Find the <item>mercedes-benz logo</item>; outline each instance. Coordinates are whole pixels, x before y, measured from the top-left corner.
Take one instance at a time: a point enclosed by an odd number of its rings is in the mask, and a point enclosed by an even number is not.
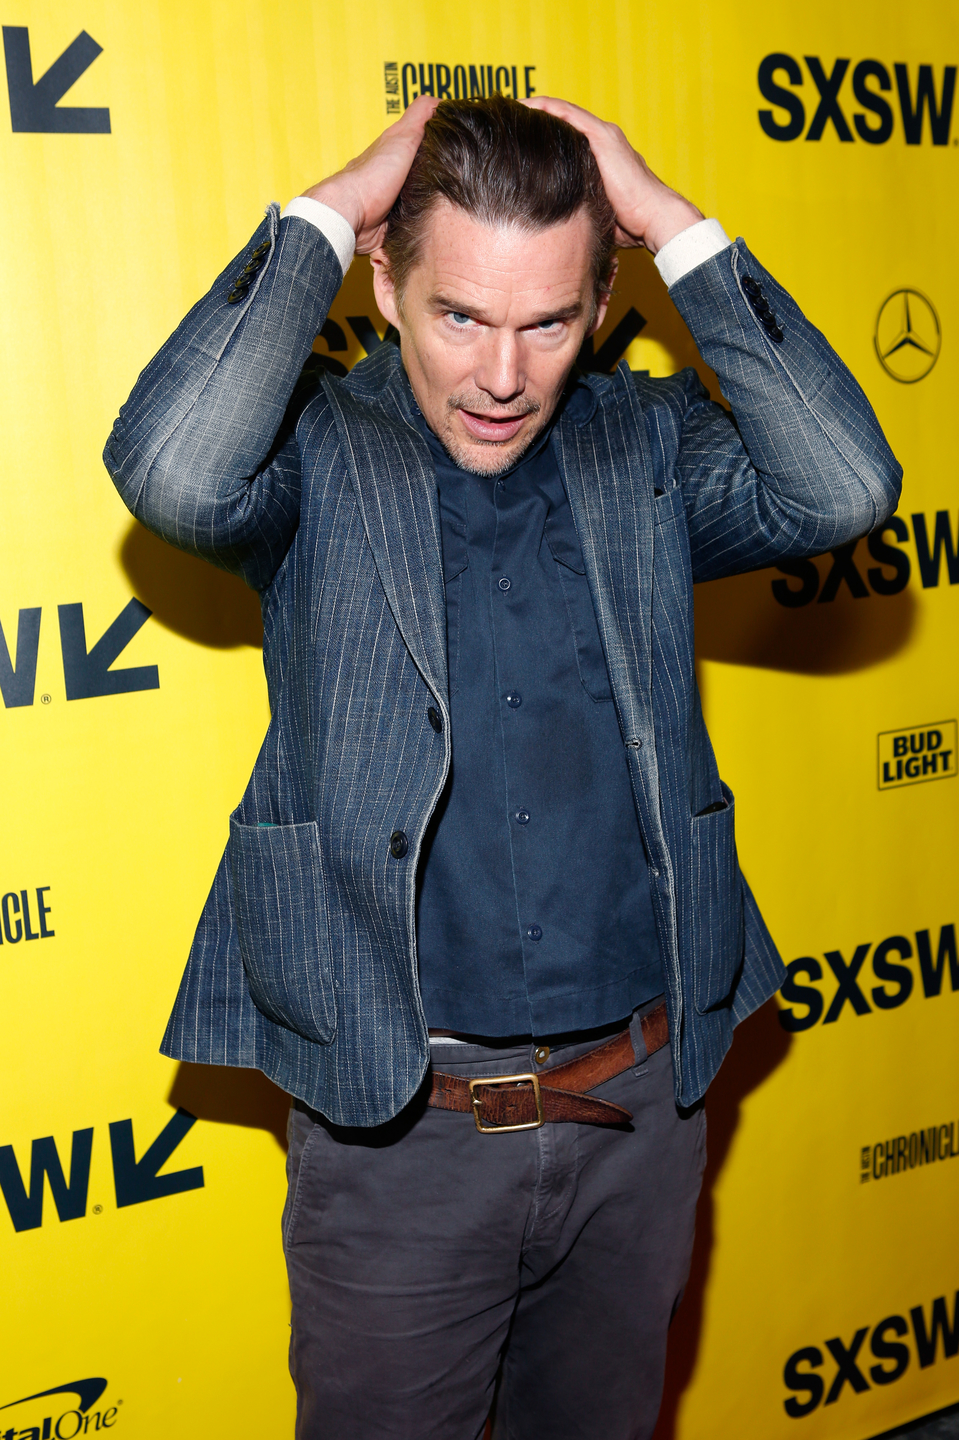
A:
[[[877,356],[884,369],[896,381],[908,384],[917,382],[930,373],[938,357],[941,345],[941,331],[938,317],[930,299],[912,288],[902,288],[892,293],[884,302],[878,314],[874,339]]]

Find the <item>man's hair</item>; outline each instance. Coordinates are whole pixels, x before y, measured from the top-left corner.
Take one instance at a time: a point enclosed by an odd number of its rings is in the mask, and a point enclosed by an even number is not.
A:
[[[490,226],[509,224],[533,233],[563,222],[584,208],[593,223],[592,264],[596,303],[607,290],[615,248],[615,217],[587,138],[565,121],[498,94],[486,99],[442,100],[425,127],[424,136],[408,176],[389,216],[384,248],[397,296],[401,299],[410,271],[418,261],[424,228],[433,205],[441,196],[477,221]]]

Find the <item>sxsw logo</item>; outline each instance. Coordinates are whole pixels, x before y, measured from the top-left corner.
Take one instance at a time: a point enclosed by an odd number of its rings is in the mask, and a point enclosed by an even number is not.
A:
[[[824,1341],[828,1362],[818,1344],[795,1350],[784,1366],[784,1384],[794,1393],[783,1402],[786,1413],[795,1420],[811,1414],[820,1404],[833,1405],[846,1393],[863,1394],[875,1386],[886,1386],[900,1379],[911,1364],[912,1351],[907,1339],[911,1333],[920,1370],[930,1367],[940,1358],[949,1359],[959,1354],[959,1294],[957,1290],[950,1320],[946,1296],[937,1297],[932,1302],[928,1315],[923,1304],[910,1308],[908,1321],[902,1314],[889,1315],[874,1325],[859,1327],[848,1343],[838,1336]],[[817,1372],[827,1364],[835,1367],[832,1374],[822,1375]],[[869,1364],[869,1356],[877,1363]]]
[[[87,649],[83,604],[58,605],[60,642],[67,701],[159,688],[158,667],[153,665],[111,670],[113,663],[153,613],[137,599],[132,598],[92,648]],[[0,691],[6,708],[31,706],[34,701],[42,607],[20,609],[15,644],[11,647],[0,625]]]
[[[886,144],[895,130],[895,117],[892,103],[883,97],[894,89],[888,66],[875,59],[859,60],[850,76],[852,96],[841,97],[851,59],[834,59],[829,70],[817,56],[803,56],[810,86],[796,57],[779,51],[765,56],[758,67],[759,93],[777,110],[759,109],[757,118],[764,133],[775,141],[794,141],[805,133],[805,141],[821,141],[828,127],[841,143],[859,140],[872,145]],[[957,66],[945,65],[937,87],[932,64],[919,64],[913,85],[907,63],[893,64],[898,112],[905,145],[918,146],[928,134],[933,146],[949,145]],[[860,108],[851,111],[852,127],[846,113],[851,102]],[[807,130],[806,97],[812,113]]]
[[[12,1145],[0,1146],[0,1187],[15,1231],[22,1232],[42,1226],[46,1180],[60,1222],[86,1217],[94,1130],[92,1126],[72,1132],[69,1179],[65,1175],[62,1161],[53,1135],[32,1140],[28,1184],[25,1180]],[[195,1123],[197,1118],[180,1108],[137,1161],[135,1152],[132,1119],[119,1120],[108,1125],[117,1209],[204,1187],[204,1177],[202,1165],[162,1175],[158,1173]],[[94,1206],[95,1213],[101,1213],[102,1206]]]
[[[17,1418],[17,1424],[3,1429],[0,1440],[73,1440],[77,1437],[113,1427],[118,1419],[118,1410],[123,1400],[97,1411],[92,1408],[106,1391],[108,1382],[104,1377],[90,1377],[61,1384],[0,1406],[0,1412],[30,1405],[33,1413],[22,1414],[18,1417],[0,1417],[0,1425],[5,1425],[7,1419]],[[55,1419],[53,1414],[42,1415],[43,1410],[54,1410],[49,1398],[61,1395],[75,1396],[79,1402],[76,1408],[66,1410]],[[37,1405],[37,1401],[47,1401],[43,1406]]]
[[[909,527],[901,517],[894,515],[865,539],[865,547],[874,564],[856,553],[861,541],[850,542],[829,552],[831,563],[823,578],[814,559],[780,560],[776,568],[789,579],[776,579],[771,582],[773,598],[786,608],[800,608],[813,602],[828,603],[835,600],[844,587],[855,599],[869,598],[870,594],[892,596],[905,589],[913,572],[909,554],[899,547],[910,540]],[[954,540],[949,511],[944,509],[936,511],[931,522],[924,513],[912,513],[912,537],[922,589],[938,588],[943,578],[949,586],[959,584],[959,522]],[[887,535],[893,536],[896,543],[888,543]]]
[[[818,957],[802,956],[787,965],[787,977],[779,992],[786,1004],[778,1013],[781,1027],[792,1033],[808,1030],[821,1020],[824,1025],[835,1023],[847,1010],[859,1018],[873,1013],[873,1009],[891,1010],[905,1003],[913,993],[915,976],[908,962],[916,956],[924,998],[937,998],[943,993],[946,976],[954,994],[959,990],[959,958],[954,923],[941,925],[936,943],[929,928],[914,932],[915,945],[904,933],[887,937],[873,948],[871,941],[857,945],[848,960],[839,949],[824,952],[824,959],[838,986],[828,1005],[817,984],[800,984],[800,978],[819,983],[825,975]],[[871,952],[871,973],[877,983],[870,987],[863,973]]]
[[[889,789],[938,779],[953,778],[957,772],[957,720],[949,720],[903,730],[882,732],[878,737],[878,789]]]

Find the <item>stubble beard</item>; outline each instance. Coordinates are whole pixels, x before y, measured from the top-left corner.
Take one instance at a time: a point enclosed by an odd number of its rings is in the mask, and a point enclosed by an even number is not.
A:
[[[454,431],[454,414],[463,408],[477,414],[494,410],[501,415],[505,412],[511,415],[539,415],[542,406],[537,402],[526,400],[516,402],[513,406],[493,407],[481,394],[460,394],[450,396],[447,402],[446,416],[439,439],[454,462],[467,473],[488,478],[495,478],[513,467],[541,434],[545,420],[526,429],[513,440],[501,441],[473,438],[464,442]]]

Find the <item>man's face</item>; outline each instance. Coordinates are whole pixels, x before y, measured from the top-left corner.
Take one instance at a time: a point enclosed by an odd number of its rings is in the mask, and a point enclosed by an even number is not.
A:
[[[410,273],[399,303],[382,255],[373,256],[375,293],[380,311],[400,332],[403,361],[417,402],[427,422],[459,466],[476,474],[495,475],[505,470],[519,458],[551,418],[585,336],[598,329],[606,312],[605,300],[593,317],[592,224],[584,210],[562,223],[531,234],[510,226],[488,227],[441,198],[429,213],[418,262]]]

